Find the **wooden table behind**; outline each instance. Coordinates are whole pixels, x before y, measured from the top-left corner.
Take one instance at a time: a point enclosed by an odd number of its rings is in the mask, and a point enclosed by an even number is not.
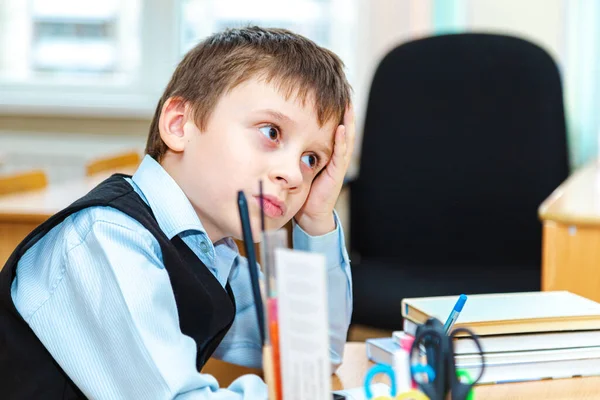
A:
[[[14,249],[23,238],[36,227],[51,216],[87,193],[98,184],[117,171],[109,171],[86,178],[50,185],[44,189],[9,195],[0,196],[0,269],[2,267]],[[132,175],[133,170],[120,171]]]
[[[600,302],[600,163],[593,162],[570,176],[539,208],[539,216],[543,223],[542,276],[542,290],[568,290],[596,301]]]

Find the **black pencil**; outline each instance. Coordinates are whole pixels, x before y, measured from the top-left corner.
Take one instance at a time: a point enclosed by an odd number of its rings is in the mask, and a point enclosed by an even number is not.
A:
[[[251,227],[247,201],[243,191],[238,191],[238,205],[242,229],[244,243],[250,274],[256,313],[261,342],[264,347],[265,341],[265,333],[263,304],[260,289],[258,275],[258,266],[254,249],[254,244]]]
[[[261,179],[259,182],[259,192],[261,203],[261,230],[264,234],[265,228],[265,222],[264,207],[263,188],[263,183]]]

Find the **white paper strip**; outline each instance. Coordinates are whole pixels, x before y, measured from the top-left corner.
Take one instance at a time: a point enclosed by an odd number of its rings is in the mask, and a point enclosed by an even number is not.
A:
[[[277,280],[279,332],[283,398],[287,400],[297,400],[331,400],[331,373],[330,368],[327,305],[325,257],[319,254],[286,249],[275,249],[275,264]]]

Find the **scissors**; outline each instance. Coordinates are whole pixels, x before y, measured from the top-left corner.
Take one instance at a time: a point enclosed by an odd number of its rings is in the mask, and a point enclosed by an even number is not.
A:
[[[451,400],[466,400],[475,384],[481,379],[484,371],[485,361],[483,351],[477,335],[467,328],[456,328],[447,336],[441,321],[431,317],[426,323],[418,327],[410,354],[412,378],[417,382],[419,389],[432,400],[443,400],[449,392]],[[481,366],[478,376],[474,379],[463,380],[457,374],[453,341],[459,335],[464,335],[474,342],[478,351]],[[433,370],[435,374],[425,374],[428,378],[423,378],[424,365],[429,365]],[[426,356],[426,364],[422,363]]]
[[[365,397],[369,400],[431,400],[424,393],[418,390],[411,390],[401,393],[397,393],[397,388],[394,370],[389,365],[377,364],[370,369],[366,375],[364,383]],[[371,381],[377,374],[383,374],[388,376],[391,385],[390,392],[391,396],[383,396],[373,397],[373,394],[371,390]]]

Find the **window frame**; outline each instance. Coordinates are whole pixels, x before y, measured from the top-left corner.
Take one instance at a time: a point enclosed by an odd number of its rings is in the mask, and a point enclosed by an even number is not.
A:
[[[140,28],[140,65],[144,66],[138,70],[136,80],[125,84],[112,83],[104,84],[99,83],[69,84],[62,82],[44,82],[40,81],[20,82],[0,82],[0,115],[43,115],[72,116],[148,118],[152,116],[158,100],[170,76],[180,57],[180,17],[178,0],[143,0],[141,5]]]

